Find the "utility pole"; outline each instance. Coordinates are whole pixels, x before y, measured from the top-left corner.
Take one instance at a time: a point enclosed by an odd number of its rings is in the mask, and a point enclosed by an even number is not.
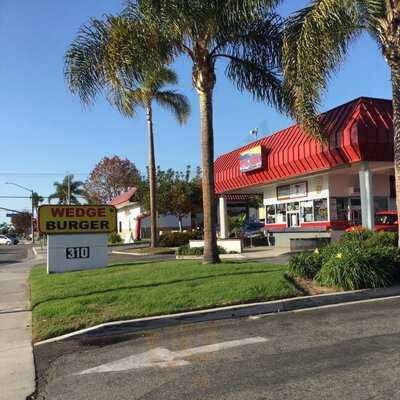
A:
[[[11,182],[6,182],[5,184],[13,185],[20,188],[30,192],[31,194],[30,199],[31,197],[31,207],[32,211],[31,218],[31,227],[32,241],[32,245],[36,244],[35,243],[35,238],[34,219],[34,194],[35,192],[31,189],[25,187],[21,185]]]
[[[70,205],[71,203],[71,177],[69,173],[67,171],[67,204]]]

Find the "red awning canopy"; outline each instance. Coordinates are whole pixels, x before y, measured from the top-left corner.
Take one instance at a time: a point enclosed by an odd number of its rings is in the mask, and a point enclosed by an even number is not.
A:
[[[221,193],[289,178],[332,168],[344,164],[349,164],[364,161],[393,161],[393,141],[392,102],[388,100],[361,97],[331,110],[321,115],[322,125],[328,137],[328,143],[322,144],[305,134],[299,125],[295,125],[226,154],[219,156],[215,162],[215,178],[216,192]],[[264,165],[262,169],[249,172],[241,172],[239,166],[240,153],[259,145],[263,148]]]

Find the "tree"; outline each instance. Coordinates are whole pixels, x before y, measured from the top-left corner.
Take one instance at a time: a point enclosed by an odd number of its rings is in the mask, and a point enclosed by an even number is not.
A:
[[[170,193],[169,213],[177,216],[179,224],[180,231],[182,231],[182,218],[188,214],[196,212],[200,207],[202,200],[201,186],[199,184],[198,176],[191,177],[191,169],[189,165],[185,172],[175,172]]]
[[[319,123],[317,110],[321,94],[326,89],[329,78],[336,70],[347,54],[350,43],[364,31],[368,32],[378,43],[391,72],[393,102],[394,158],[397,201],[397,209],[400,210],[400,0],[313,0],[310,6],[299,11],[287,21],[285,34],[283,58],[286,90],[291,99],[294,117],[303,125],[308,133],[322,140],[326,139]]]
[[[129,2],[122,14],[123,19],[113,35],[113,54],[119,65],[124,65],[124,70],[140,72],[141,58],[172,62],[180,56],[187,56],[192,63],[192,81],[199,97],[200,109],[203,205],[204,219],[204,252],[203,263],[215,263],[219,261],[216,244],[216,214],[214,174],[213,94],[216,81],[216,61],[221,60],[226,61],[225,75],[232,81],[240,91],[248,90],[257,100],[272,104],[282,111],[284,98],[279,73],[282,39],[281,20],[273,11],[273,6],[279,1],[271,0],[139,0]],[[141,30],[135,29],[138,21],[142,21]],[[129,51],[124,51],[127,40],[130,45]],[[117,34],[126,31],[126,35]],[[143,41],[148,46],[143,48]]]
[[[179,171],[175,171],[171,169],[164,171],[157,167],[157,208],[160,214],[169,214],[177,216],[179,221],[180,230],[182,230],[182,218],[189,213],[194,213],[200,211],[202,204],[201,181],[200,171],[196,170],[196,175],[192,176],[191,168],[188,165],[185,172]],[[150,206],[149,192],[148,188],[149,182],[147,177],[143,177],[141,184],[135,195],[141,205],[148,211]]]
[[[58,199],[58,204],[80,204],[78,197],[84,194],[82,187],[84,182],[78,181],[74,181],[74,175],[68,175],[64,177],[63,182],[57,182],[59,181],[54,182],[55,192],[49,196],[49,201],[53,199]]]
[[[133,20],[128,29],[124,29],[123,20],[117,17],[108,16],[104,21],[94,20],[82,28],[66,54],[65,61],[65,75],[71,92],[79,95],[84,104],[91,104],[99,92],[105,92],[111,104],[117,107],[121,114],[128,117],[134,117],[139,107],[143,108],[146,112],[148,143],[148,162],[150,198],[151,228],[151,246],[155,247],[157,243],[156,176],[156,167],[154,149],[153,116],[153,102],[171,111],[179,123],[185,123],[190,113],[190,107],[186,97],[172,90],[165,90],[165,85],[173,85],[177,83],[176,74],[171,70],[164,67],[165,57],[162,62],[149,56],[147,43],[141,39],[136,47],[140,47],[141,53],[135,53],[136,48],[133,48],[129,39],[133,29],[136,39],[142,36],[141,31],[143,27],[141,21]],[[140,68],[129,68],[129,62],[118,57],[119,52],[124,54],[129,53],[129,59],[140,57]],[[119,48],[113,46],[114,41],[122,35],[122,40],[117,41]]]
[[[32,193],[32,197],[33,205],[34,209],[37,209],[42,202],[44,201],[44,197],[40,196],[38,193],[34,192]]]
[[[24,235],[28,236],[31,231],[32,218],[32,214],[30,212],[26,211],[27,212],[23,212],[15,213],[12,218],[11,222],[14,228],[15,232],[19,235]]]
[[[139,185],[140,178],[140,174],[134,163],[127,159],[123,159],[117,156],[110,157],[105,157],[97,164],[90,174],[84,185],[84,195],[89,203],[109,203],[112,199],[128,189]]]

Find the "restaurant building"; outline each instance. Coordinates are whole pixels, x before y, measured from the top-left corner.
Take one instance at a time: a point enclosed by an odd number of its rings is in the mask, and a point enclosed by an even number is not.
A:
[[[368,229],[373,229],[375,212],[396,209],[395,200],[393,154],[392,102],[388,100],[361,97],[320,115],[321,123],[328,140],[322,144],[309,136],[297,124],[221,156],[215,162],[215,182],[219,203],[220,237],[228,237],[227,198],[232,195],[259,194],[263,196],[264,213],[260,213],[267,229],[283,243],[287,238],[316,236],[331,237],[339,234],[350,225],[361,225]]]

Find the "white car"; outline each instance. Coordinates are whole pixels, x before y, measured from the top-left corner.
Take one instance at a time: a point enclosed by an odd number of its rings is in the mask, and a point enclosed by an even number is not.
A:
[[[0,235],[0,245],[12,245],[12,240],[6,236],[4,235]]]

